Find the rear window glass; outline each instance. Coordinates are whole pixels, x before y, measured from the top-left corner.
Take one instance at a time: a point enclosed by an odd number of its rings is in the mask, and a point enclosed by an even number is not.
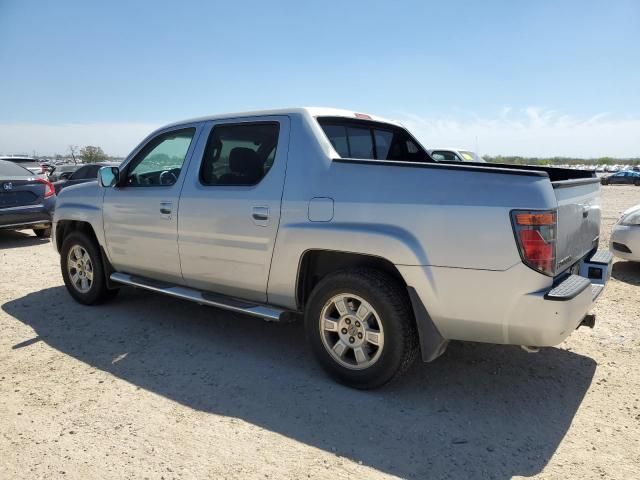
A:
[[[431,161],[428,155],[417,143],[406,130],[392,125],[376,122],[348,119],[336,117],[319,117],[318,121],[325,134],[340,157],[345,158],[391,160],[423,162]]]
[[[20,158],[14,157],[16,158],[11,158],[7,160],[10,161],[10,162],[22,164],[22,163],[29,164],[38,163],[37,160],[28,158]]]
[[[33,176],[32,172],[12,162],[8,161],[0,161],[0,177],[11,176]]]

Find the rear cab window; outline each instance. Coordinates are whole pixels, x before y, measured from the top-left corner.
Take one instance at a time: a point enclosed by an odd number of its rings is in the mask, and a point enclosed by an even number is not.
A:
[[[406,130],[397,126],[380,122],[340,117],[318,117],[317,120],[325,134],[338,154],[342,158],[390,160],[417,162],[432,162],[428,154]]]

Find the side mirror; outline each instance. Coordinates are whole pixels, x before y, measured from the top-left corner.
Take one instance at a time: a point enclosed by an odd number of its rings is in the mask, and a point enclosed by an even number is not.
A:
[[[98,176],[100,183],[103,187],[111,187],[115,186],[119,182],[120,172],[118,167],[101,167],[98,173]]]

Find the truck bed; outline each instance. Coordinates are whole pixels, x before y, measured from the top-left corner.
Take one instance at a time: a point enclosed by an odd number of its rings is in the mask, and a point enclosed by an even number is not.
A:
[[[462,165],[468,165],[488,169],[507,169],[521,171],[529,171],[546,173],[552,183],[580,179],[597,179],[595,172],[586,170],[562,168],[542,166],[518,165],[494,163],[484,163],[466,162]],[[456,165],[460,165],[460,162],[438,162],[438,164]]]

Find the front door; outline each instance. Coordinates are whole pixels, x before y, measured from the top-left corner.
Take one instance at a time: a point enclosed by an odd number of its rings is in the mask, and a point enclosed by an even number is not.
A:
[[[186,169],[198,128],[194,125],[164,131],[148,141],[132,159],[122,169],[117,187],[106,189],[103,204],[103,213],[106,244],[110,260],[117,271],[134,274],[175,283],[182,283],[177,241],[178,209],[179,192],[185,177]]]
[[[179,245],[182,269],[186,284],[195,288],[262,302],[267,301],[266,292],[273,249],[278,228],[288,150],[289,118],[280,116],[267,116],[244,121],[240,119],[210,122],[205,129],[189,169],[180,200]]]

